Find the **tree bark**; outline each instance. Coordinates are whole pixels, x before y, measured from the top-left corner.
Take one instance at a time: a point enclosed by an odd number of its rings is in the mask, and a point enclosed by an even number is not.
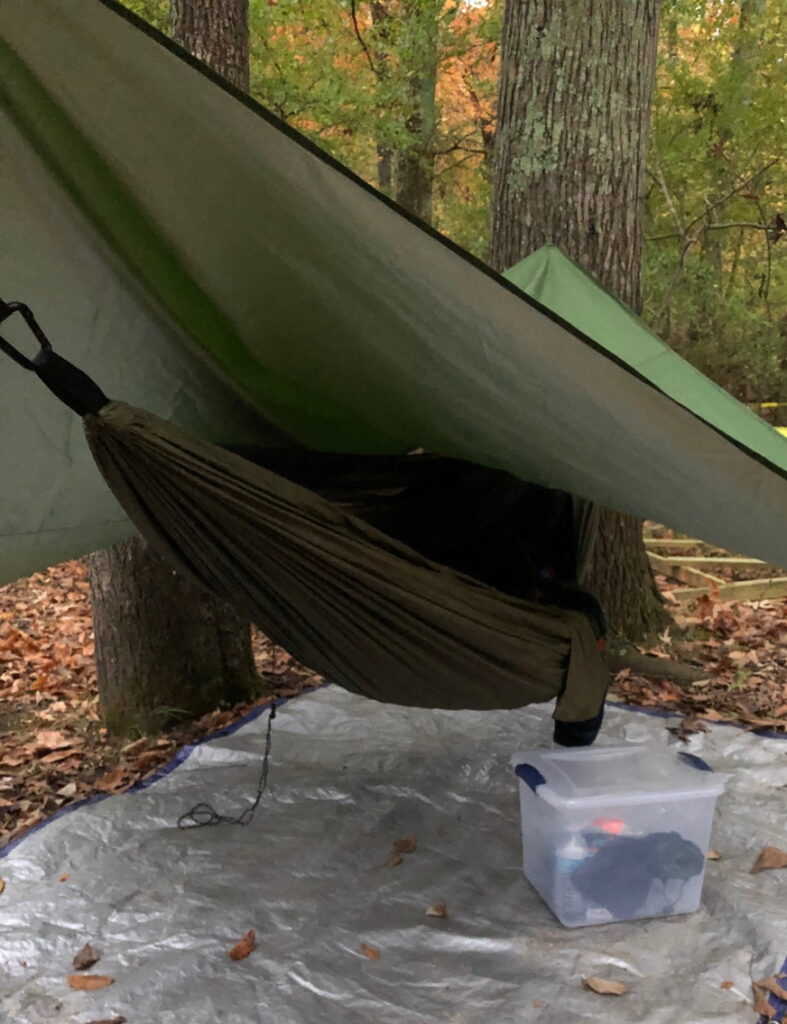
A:
[[[640,278],[643,241],[644,170],[657,49],[659,0],[628,0],[624,3],[579,4],[566,0],[507,0],[504,18],[496,137],[490,263],[502,271],[544,244],[555,243],[635,311],[641,307]],[[587,584],[603,604],[613,630],[634,641],[661,628],[668,619],[648,565],[638,519],[604,511]]]
[[[113,733],[157,731],[175,720],[198,717],[224,702],[233,703],[253,696],[260,690],[252,653],[250,627],[233,610],[175,572],[146,546],[139,538],[91,556],[88,561],[94,618],[98,687],[104,721]],[[248,0],[172,0],[170,12],[173,38],[239,88],[249,89]]]
[[[371,4],[371,18],[375,32],[376,46],[374,54],[374,66],[377,78],[378,90],[381,82],[389,74],[390,52],[390,35],[389,30],[390,14],[385,0],[374,0]],[[386,141],[378,141],[377,148],[378,187],[383,192],[390,193],[393,185],[394,155],[393,147]]]
[[[124,735],[132,731],[155,732],[174,722],[201,716],[221,703],[235,703],[248,698],[259,689],[251,653],[249,627],[230,609],[225,607],[195,583],[173,571],[143,540],[137,538],[89,557],[91,592],[93,603],[97,668],[102,716],[111,732]]]
[[[434,177],[436,118],[436,90],[438,59],[437,34],[437,17],[442,4],[441,0],[402,0],[403,31],[400,47],[400,58],[406,77],[409,112],[405,120],[408,141],[398,149],[396,161],[395,188],[397,201],[406,209],[428,223],[432,221],[432,204]]]
[[[238,88],[247,93],[249,88],[249,46],[248,13],[249,0],[170,0],[171,33],[174,40]]]

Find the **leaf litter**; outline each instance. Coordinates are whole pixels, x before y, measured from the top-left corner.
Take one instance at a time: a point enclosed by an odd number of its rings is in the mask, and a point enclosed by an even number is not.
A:
[[[228,725],[258,705],[267,703],[271,696],[207,714],[197,722],[179,725],[164,735],[116,739],[108,735],[100,720],[91,607],[86,567],[83,561],[72,561],[0,588],[0,847],[64,807],[95,794],[114,794],[133,786],[172,759],[178,749]],[[253,639],[256,665],[270,687],[270,695],[290,696],[321,681],[257,632]]]

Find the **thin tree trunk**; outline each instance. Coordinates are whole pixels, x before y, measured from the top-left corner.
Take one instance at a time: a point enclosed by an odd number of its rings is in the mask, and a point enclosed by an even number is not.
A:
[[[388,29],[390,14],[385,0],[373,0],[371,7],[372,24],[375,30],[376,46],[374,54],[374,66],[376,70],[378,87],[388,74],[388,67],[390,60],[390,34]],[[386,142],[378,140],[377,147],[378,188],[385,193],[390,193],[393,186],[394,152],[392,147]]]
[[[438,59],[437,36],[437,18],[441,4],[436,0],[403,0],[404,29],[401,50],[401,60],[406,74],[409,111],[405,124],[408,134],[408,142],[397,151],[395,187],[397,201],[409,211],[427,222],[431,222],[434,175],[436,116],[436,90]]]
[[[556,244],[600,280],[602,284],[636,311],[641,306],[640,280],[643,240],[644,169],[657,48],[659,0],[628,0],[624,3],[577,4],[567,0],[507,0],[504,19],[495,157],[490,263],[503,270],[546,243]],[[667,618],[647,563],[639,519],[604,511],[587,583],[604,606],[613,630],[635,640],[662,627]]]
[[[253,696],[260,687],[253,660],[250,626],[231,609],[179,575],[153,553],[141,539],[135,539],[91,556],[88,561],[93,605],[98,686],[104,720],[113,732],[153,731],[182,718],[198,717],[225,701],[231,703]],[[174,39],[241,89],[249,89],[248,0],[171,0],[171,22]]]

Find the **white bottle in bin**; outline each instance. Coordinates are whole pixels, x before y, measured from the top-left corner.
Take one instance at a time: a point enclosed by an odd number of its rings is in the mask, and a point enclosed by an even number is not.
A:
[[[560,917],[577,922],[584,918],[586,911],[585,901],[571,881],[571,874],[589,855],[588,847],[579,833],[574,833],[556,849],[555,874],[555,905],[560,908]]]

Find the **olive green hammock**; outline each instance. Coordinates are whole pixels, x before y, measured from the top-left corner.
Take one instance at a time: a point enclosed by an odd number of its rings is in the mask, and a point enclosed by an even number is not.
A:
[[[582,611],[551,607],[513,597],[425,557],[323,497],[231,451],[191,437],[168,422],[120,402],[110,401],[90,379],[54,352],[25,306],[0,303],[0,320],[18,311],[25,316],[43,348],[31,361],[0,337],[0,349],[33,372],[62,400],[82,416],[89,445],[101,474],[140,533],[162,556],[240,612],[305,665],[351,691],[380,701],[432,708],[511,708],[557,698],[556,719],[567,722],[586,721],[598,713],[609,680],[591,623]]]

